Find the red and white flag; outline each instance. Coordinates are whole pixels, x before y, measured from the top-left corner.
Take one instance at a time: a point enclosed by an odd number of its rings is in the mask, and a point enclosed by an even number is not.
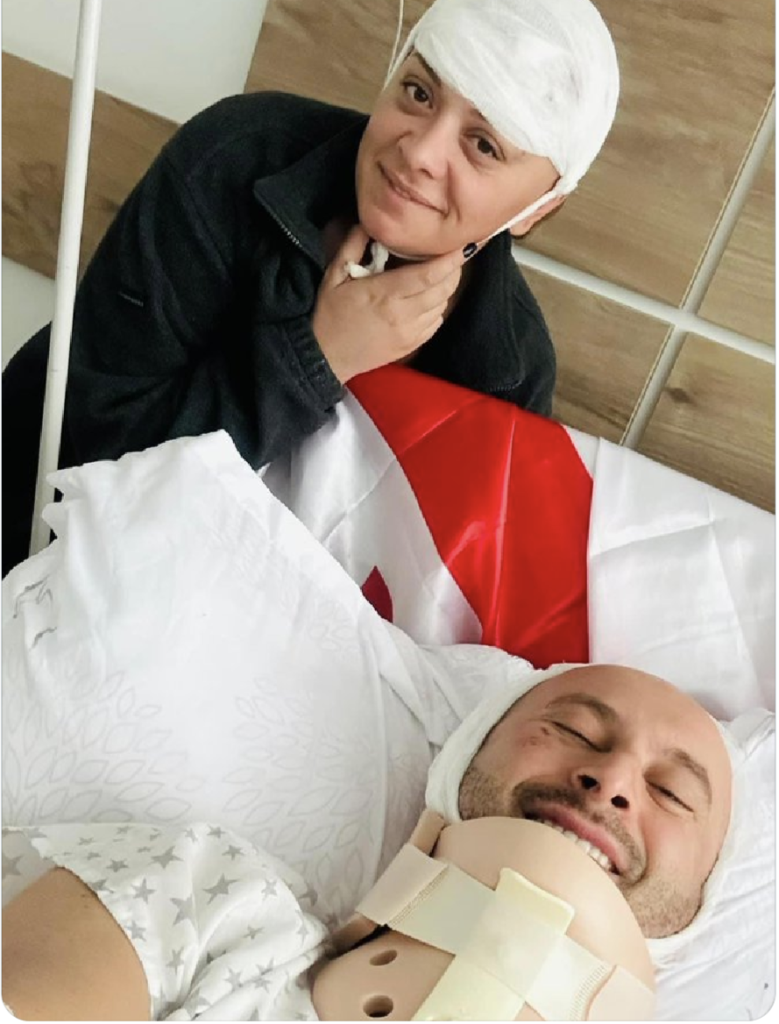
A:
[[[499,646],[540,666],[560,661],[588,661],[587,548],[592,479],[569,432],[560,425],[501,402],[402,367],[389,366],[355,379],[333,422],[306,441],[291,459],[275,464],[265,472],[265,482],[295,512],[357,582],[376,609],[420,642],[434,644],[478,642]]]

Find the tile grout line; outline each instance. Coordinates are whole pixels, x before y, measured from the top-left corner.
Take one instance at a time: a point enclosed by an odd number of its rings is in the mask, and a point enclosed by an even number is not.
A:
[[[766,110],[724,205],[707,247],[694,274],[680,308],[681,313],[697,317],[698,311],[707,293],[775,135],[776,121],[775,93],[773,90]],[[624,447],[636,449],[653,414],[683,346],[688,332],[682,322],[672,327],[650,377],[647,381],[620,442]]]
[[[518,264],[545,274],[672,326],[679,326],[686,331],[693,331],[710,340],[770,363],[775,363],[776,355],[774,347],[727,328],[722,327],[695,314],[610,281],[590,274],[533,251],[522,249],[514,245],[514,256]]]
[[[742,163],[702,257],[695,271],[681,306],[677,307],[526,249],[515,243],[514,256],[518,263],[559,279],[668,324],[670,330],[634,409],[620,443],[628,448],[635,448],[644,432],[672,370],[687,334],[691,333],[775,365],[775,348],[703,319],[698,312],[775,134],[775,95],[773,91],[747,153]]]

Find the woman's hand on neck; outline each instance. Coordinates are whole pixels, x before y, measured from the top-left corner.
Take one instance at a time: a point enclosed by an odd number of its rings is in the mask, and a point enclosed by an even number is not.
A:
[[[334,217],[324,227],[322,237],[326,261],[328,265],[339,251],[355,221],[342,217]],[[449,316],[456,305],[471,276],[473,269],[469,261],[463,265],[461,276],[457,287],[450,298],[444,314],[444,320]],[[407,259],[402,256],[390,253],[384,272],[388,272],[410,264],[417,264],[427,260]],[[364,264],[369,259],[369,247],[365,255]],[[414,357],[410,356],[405,362]]]

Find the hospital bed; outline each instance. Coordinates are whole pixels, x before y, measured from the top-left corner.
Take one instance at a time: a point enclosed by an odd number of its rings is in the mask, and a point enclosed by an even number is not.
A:
[[[177,441],[119,461],[60,473],[64,501],[45,513],[59,539],[11,573],[4,586],[4,819],[11,823],[84,819],[169,821],[216,818],[292,859],[321,893],[330,924],[343,919],[413,822],[430,755],[486,688],[498,685],[511,664],[489,644],[543,665],[561,661],[613,661],[660,674],[688,691],[718,717],[731,722],[738,744],[739,846],[733,882],[703,926],[696,949],[669,953],[658,966],[659,1014],[664,1019],[755,1019],[773,999],[773,721],[755,709],[774,709],[774,522],[768,513],[623,448],[403,368],[388,367],[356,380],[333,422],[258,476],[242,463],[224,434]]]

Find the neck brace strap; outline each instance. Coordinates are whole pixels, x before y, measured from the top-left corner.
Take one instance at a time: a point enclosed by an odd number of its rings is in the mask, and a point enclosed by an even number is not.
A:
[[[623,968],[604,962],[565,934],[576,912],[570,904],[540,888],[512,869],[503,869],[494,891],[452,864],[429,857],[413,844],[405,845],[357,909],[366,919],[454,955],[453,960],[413,1020],[514,1020],[526,1003],[545,1020],[616,1020],[652,1018],[654,993]]]

